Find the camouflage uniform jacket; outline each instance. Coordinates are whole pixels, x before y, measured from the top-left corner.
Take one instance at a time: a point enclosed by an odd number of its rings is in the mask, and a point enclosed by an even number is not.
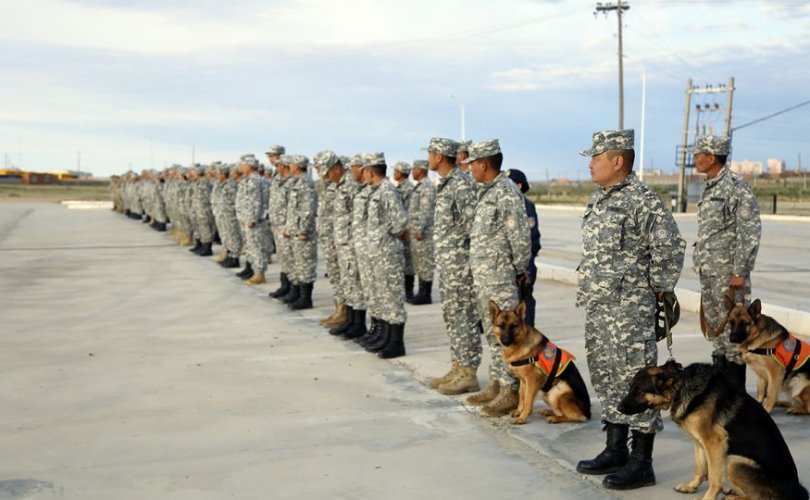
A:
[[[405,231],[407,220],[407,214],[400,199],[397,188],[392,182],[386,179],[376,186],[369,186],[370,193],[367,212],[367,231],[368,251],[374,253],[373,258],[391,258],[396,251],[402,251],[402,244],[401,235]]]
[[[683,264],[685,241],[682,237],[672,215],[664,206],[659,196],[632,173],[624,180],[613,186],[600,188],[593,196],[587,206],[582,223],[583,244],[581,261],[578,270],[578,283],[577,306],[583,306],[590,302],[613,303],[633,293],[668,291],[673,290],[679,278]]]
[[[273,179],[269,191],[269,203],[268,214],[271,226],[277,230],[282,231],[286,222],[287,208],[288,186],[291,179],[288,177],[283,177],[277,174]]]
[[[315,235],[315,230],[317,206],[317,195],[313,181],[307,172],[303,172],[299,177],[291,179],[288,185],[289,189],[285,230],[291,237],[304,236],[312,240]]]
[[[219,180],[215,180],[213,186],[211,190],[211,194],[210,199],[212,211],[216,219],[220,219],[223,214],[223,202],[222,197],[223,189],[226,183]]]
[[[504,174],[499,174],[496,178],[485,184],[479,185],[479,196],[471,232],[470,263],[476,288],[480,289],[507,284],[514,286],[516,282],[516,275],[526,273],[531,255],[530,230],[522,197],[515,185]]]
[[[754,267],[761,236],[761,224],[759,207],[752,189],[742,177],[725,166],[715,178],[708,180],[698,206],[698,237],[694,247],[693,260],[695,266],[702,274],[722,276],[748,276]]]
[[[266,195],[267,191],[263,189],[264,180],[260,175],[254,172],[249,175],[241,177],[238,184],[236,199],[236,213],[237,219],[242,226],[251,222],[259,224],[266,210],[268,201]]]
[[[456,167],[445,177],[440,177],[436,190],[436,198],[434,216],[434,238],[436,259],[438,268],[447,271],[446,266],[453,263],[462,264],[468,268],[469,260],[470,232],[475,213],[475,208],[477,197],[477,191],[469,177]]]
[[[192,207],[195,213],[200,217],[205,217],[214,216],[211,211],[210,198],[212,186],[211,181],[205,178],[201,178],[192,183],[191,197]]]
[[[416,186],[408,180],[406,179],[400,183],[394,186],[398,192],[400,197],[401,203],[406,211],[407,212],[409,210],[411,197]]]
[[[338,184],[331,182],[326,182],[323,188],[322,197],[318,206],[317,227],[319,238],[333,240],[334,236],[335,213],[334,206]]]
[[[436,188],[426,176],[423,180],[415,185],[410,197],[410,202],[408,208],[408,230],[411,234],[411,238],[417,234],[422,234],[432,238],[434,223],[434,213],[436,202]]]
[[[352,224],[351,229],[353,242],[356,249],[366,250],[366,239],[368,199],[371,191],[366,183],[357,183],[352,208]]]
[[[333,228],[334,226],[334,236],[336,245],[349,245],[352,241],[353,198],[358,188],[357,184],[354,180],[350,171],[346,170],[339,182],[335,184],[335,196],[331,209],[334,215]]]

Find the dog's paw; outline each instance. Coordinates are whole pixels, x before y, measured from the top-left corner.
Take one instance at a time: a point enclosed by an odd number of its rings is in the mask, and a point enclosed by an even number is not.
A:
[[[808,413],[807,409],[803,407],[794,406],[790,406],[786,411],[787,414],[794,415],[807,415]]]
[[[510,421],[515,425],[521,425],[526,423],[527,422],[527,418],[518,416],[516,416]]]
[[[551,424],[554,424],[570,422],[571,420],[563,416],[559,416],[555,414],[551,413],[553,414],[546,416],[546,421]]]
[[[680,493],[686,493],[684,494],[693,493],[697,490],[697,487],[692,485],[688,483],[681,483],[674,486],[674,490]]]
[[[544,408],[539,410],[538,409],[538,413],[543,416],[548,417],[556,415],[556,414],[552,409],[548,408]]]

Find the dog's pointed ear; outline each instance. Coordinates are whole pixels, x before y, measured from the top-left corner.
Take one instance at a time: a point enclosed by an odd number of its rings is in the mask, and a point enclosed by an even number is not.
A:
[[[727,294],[725,295],[724,296],[724,303],[727,310],[727,311],[731,311],[735,306],[735,304],[733,298]]]
[[[525,301],[520,301],[515,311],[520,319],[525,322],[526,311],[527,307]]]
[[[761,303],[760,299],[755,299],[751,304],[748,309],[749,315],[754,319],[758,318],[761,314]]]
[[[495,301],[491,300],[489,302],[489,308],[490,318],[493,323],[494,323],[495,318],[501,311],[500,307],[498,305]]]

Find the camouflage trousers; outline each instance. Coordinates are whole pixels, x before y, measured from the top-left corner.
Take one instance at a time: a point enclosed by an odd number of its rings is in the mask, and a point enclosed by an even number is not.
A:
[[[477,368],[481,364],[482,348],[480,334],[477,327],[478,315],[472,276],[468,267],[452,274],[440,270],[438,275],[442,313],[446,330],[449,338],[451,355],[452,360],[464,366]]]
[[[194,212],[192,220],[194,227],[195,236],[204,243],[211,243],[214,239],[214,235],[216,231],[216,227],[212,213],[208,212]]]
[[[239,227],[239,224],[234,213],[225,213],[216,219],[218,234],[219,232],[224,248],[233,256],[239,256],[242,249],[242,232]]]
[[[265,227],[266,235],[266,245],[265,249],[268,262],[270,261],[270,256],[276,252],[276,242],[274,232],[271,227],[270,223],[268,221],[264,221],[263,223]]]
[[[514,310],[518,304],[518,292],[515,284],[504,284],[499,286],[492,285],[477,287],[476,291],[478,312],[488,344],[491,357],[489,372],[489,380],[498,380],[502,387],[510,387],[517,391],[519,383],[506,366],[502,354],[502,348],[494,334],[489,311],[489,301],[495,301],[503,310]]]
[[[413,261],[413,266],[415,273],[418,277],[420,282],[432,282],[434,273],[435,264],[433,235],[426,233],[420,241],[412,237],[409,241],[409,245]]]
[[[403,242],[404,268],[404,275],[411,276],[415,274],[413,259],[412,254],[412,250],[410,244],[410,237],[409,240]]]
[[[626,415],[618,411],[618,406],[628,392],[630,384],[637,371],[657,364],[657,347],[655,339],[655,297],[650,290],[640,290],[612,302],[591,302],[586,305],[585,332],[585,347],[591,382],[602,407],[602,420],[617,424],[627,424],[633,429],[648,433],[661,431],[663,427],[659,410],[649,410],[637,415]]]
[[[401,240],[395,240],[390,244],[383,245],[369,250],[369,261],[374,263],[370,268],[372,286],[370,292],[373,298],[372,303],[374,307],[369,309],[372,316],[392,324],[404,324],[406,320],[404,280],[404,252]]]
[[[153,200],[152,207],[152,212],[151,217],[160,223],[165,223],[167,220],[166,206],[162,198],[158,196],[157,199]]]
[[[179,209],[178,216],[179,214],[178,220],[184,233],[188,234],[191,236],[195,236],[195,231],[191,216],[191,210],[182,206]]]
[[[701,294],[704,316],[712,329],[716,329],[728,315],[723,298],[729,293],[729,284],[730,276],[721,276],[711,275],[701,272],[700,276]],[[722,334],[712,339],[713,349],[713,355],[722,355],[732,362],[739,364],[744,364],[736,343],[729,342],[730,326],[727,325]],[[751,299],[751,280],[749,275],[746,279],[742,300],[745,305],[749,304]],[[739,292],[735,302],[740,301]]]
[[[337,303],[343,304],[347,303],[340,282],[340,269],[338,263],[338,258],[337,251],[332,233],[319,234],[319,241],[321,248],[321,254],[325,263],[329,282],[332,287],[334,296]]]
[[[266,234],[261,224],[258,224],[251,228],[244,227],[244,241],[246,258],[251,264],[254,270],[264,273],[267,267],[267,262],[265,250],[266,240]]]
[[[296,237],[290,236],[289,240],[292,259],[291,271],[289,276],[291,281],[296,284],[313,283],[316,278],[317,252],[317,243],[312,237],[303,242]]]
[[[345,304],[357,310],[366,310],[366,304],[362,286],[361,287],[360,276],[353,243],[338,244],[336,250],[339,272],[339,288],[345,300]]]
[[[372,269],[375,264],[371,263],[369,254],[367,250],[366,241],[366,237],[355,238],[354,248],[360,281],[360,288],[363,292],[365,303],[365,307],[369,315],[374,316],[374,312],[379,310],[375,301],[376,297],[373,293],[373,274]]]
[[[275,232],[276,254],[280,267],[280,271],[290,277],[291,277],[293,260],[291,242],[289,238],[284,238],[282,229]]]

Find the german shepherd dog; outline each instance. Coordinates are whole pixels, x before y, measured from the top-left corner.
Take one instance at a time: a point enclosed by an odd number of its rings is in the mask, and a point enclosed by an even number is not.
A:
[[[551,408],[539,410],[549,423],[584,422],[591,418],[590,398],[585,384],[580,373],[573,362],[573,355],[558,348],[538,330],[525,323],[526,302],[521,301],[516,309],[509,311],[501,310],[494,301],[490,301],[489,310],[495,336],[503,347],[502,354],[511,371],[520,381],[518,408],[512,412],[512,424],[524,424],[533,410],[533,405],[538,391],[542,391],[542,398]]]
[[[674,490],[684,493],[694,493],[707,477],[710,484],[703,500],[714,500],[723,490],[724,472],[733,486],[733,494],[725,498],[776,499],[808,499],[808,491],[800,484],[796,467],[789,449],[776,425],[764,408],[752,397],[736,386],[718,369],[709,364],[695,363],[684,368],[672,359],[662,366],[645,368],[638,372],[631,383],[628,394],[619,405],[619,410],[627,414],[637,414],[651,408],[669,409],[673,421],[694,440],[695,473],[690,482],[675,485]]]
[[[727,295],[724,301],[729,312],[726,320],[730,326],[730,341],[738,344],[744,360],[757,374],[757,399],[769,413],[776,405],[787,406],[787,413],[797,415],[810,413],[810,360],[807,356],[810,352],[810,344],[792,335],[781,325],[771,317],[761,313],[761,303],[758,298],[747,307],[733,302]],[[777,402],[780,392],[788,394],[792,402]]]

